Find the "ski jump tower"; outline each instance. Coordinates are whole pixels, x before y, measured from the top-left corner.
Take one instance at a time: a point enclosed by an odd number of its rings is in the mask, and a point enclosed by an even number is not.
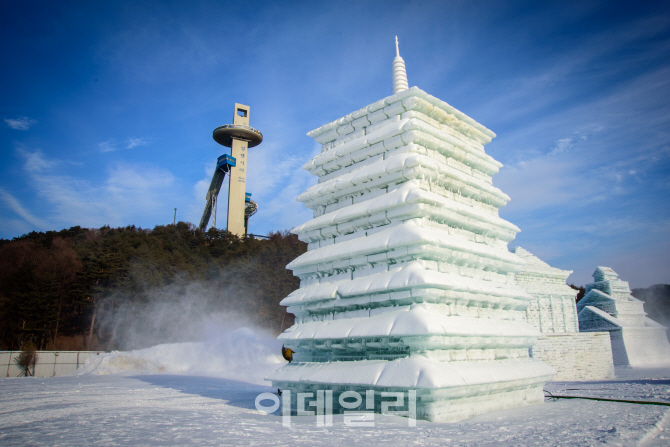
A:
[[[249,118],[250,106],[235,103],[233,124],[224,125],[216,128],[213,132],[213,139],[218,143],[231,149],[231,155],[225,154],[218,157],[215,171],[206,196],[207,202],[200,222],[199,229],[205,231],[213,213],[212,226],[216,226],[216,212],[218,195],[226,173],[229,173],[229,186],[227,228],[229,232],[241,237],[246,235],[248,231],[248,218],[257,212],[257,204],[250,199],[251,194],[246,193],[246,176],[248,164],[247,150],[260,144],[263,139],[261,132],[249,126]]]
[[[490,180],[503,165],[485,153],[484,147],[496,134],[451,106],[416,87],[408,88],[405,64],[397,49],[393,65],[393,95],[307,133],[323,146],[321,152],[302,167],[320,179],[297,199],[313,210],[314,218],[292,230],[309,248],[287,266],[301,280],[300,287],[281,302],[295,317],[295,324],[278,337],[295,354],[292,361],[267,377],[300,414],[307,400],[317,396],[309,405],[319,407],[319,399],[331,392],[334,413],[355,407],[347,393],[353,391],[366,398],[359,408],[384,413],[389,393],[407,393],[409,414],[414,392],[416,417],[436,421],[457,421],[480,413],[544,402],[542,387],[557,372],[544,362],[529,358],[529,349],[542,334],[524,320],[525,310],[534,298],[515,283],[515,275],[526,263],[506,247],[520,229],[499,217],[498,210],[511,199]]]

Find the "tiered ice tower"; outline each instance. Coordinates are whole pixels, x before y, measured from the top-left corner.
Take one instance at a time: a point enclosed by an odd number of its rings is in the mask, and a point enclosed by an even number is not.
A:
[[[620,280],[618,276],[611,268],[598,266],[593,275],[595,282],[585,285],[586,294],[577,304],[580,331],[588,332],[597,331],[607,331],[610,335],[612,351],[615,365],[645,366],[670,365],[670,348],[665,327],[646,316],[642,301],[632,297],[628,282]]]
[[[533,298],[515,283],[514,276],[525,263],[506,247],[520,229],[499,217],[497,212],[510,198],[492,185],[492,177],[502,165],[484,152],[484,147],[496,134],[447,104],[415,87],[408,89],[401,57],[394,59],[394,94],[308,133],[323,145],[322,152],[303,167],[319,178],[318,183],[297,198],[315,211],[313,219],[291,230],[309,244],[308,251],[287,266],[301,279],[301,287],[282,301],[296,317],[296,323],[278,338],[296,352],[294,360],[268,377],[274,387],[299,392],[333,390],[336,413],[339,393],[346,391],[417,391],[417,417],[437,421],[454,421],[489,411],[543,402],[542,386],[556,373],[549,365],[529,358],[529,349],[541,334],[524,320],[524,311]],[[375,411],[380,411],[379,392],[375,392]]]

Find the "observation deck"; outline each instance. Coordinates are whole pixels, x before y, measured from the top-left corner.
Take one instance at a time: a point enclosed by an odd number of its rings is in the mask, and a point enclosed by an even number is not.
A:
[[[232,142],[233,138],[248,141],[248,148],[254,147],[260,144],[263,140],[263,136],[261,132],[247,125],[233,124],[227,124],[216,128],[213,132],[213,139],[220,144],[227,147],[232,147]]]

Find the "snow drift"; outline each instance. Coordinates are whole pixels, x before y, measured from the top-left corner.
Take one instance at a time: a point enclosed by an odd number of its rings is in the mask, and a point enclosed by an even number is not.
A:
[[[85,365],[76,371],[73,375],[96,375],[119,374],[123,375],[146,374],[182,374],[215,377],[241,381],[262,385],[268,384],[262,379],[285,363],[281,355],[281,343],[271,336],[245,327],[232,331],[220,332],[202,342],[174,343],[162,344],[148,348],[130,351],[116,351],[91,357],[86,361]]]

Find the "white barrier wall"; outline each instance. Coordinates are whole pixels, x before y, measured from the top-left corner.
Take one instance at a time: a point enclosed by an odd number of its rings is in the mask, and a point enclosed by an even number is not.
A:
[[[37,360],[34,372],[34,377],[47,377],[60,376],[72,373],[85,363],[87,358],[93,355],[98,355],[105,351],[37,351]],[[19,377],[23,371],[19,368],[14,359],[21,355],[21,351],[0,351],[0,373],[4,377]]]
[[[552,381],[571,381],[596,380],[615,377],[614,370],[612,347],[610,343],[610,337],[608,332],[589,332],[583,333],[545,334],[531,349],[531,356],[544,361],[555,368],[558,372]]]

